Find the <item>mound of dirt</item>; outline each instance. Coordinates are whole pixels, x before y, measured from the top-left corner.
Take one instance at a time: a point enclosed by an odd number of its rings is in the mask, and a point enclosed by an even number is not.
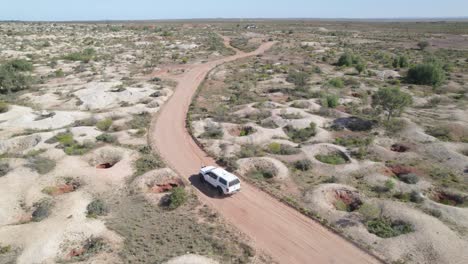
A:
[[[136,190],[143,193],[151,193],[155,194],[164,193],[169,191],[176,187],[184,186],[183,182],[177,174],[168,168],[151,171],[144,174],[135,179],[133,185]]]
[[[166,262],[164,263],[167,264],[219,264],[219,262],[213,260],[203,256],[192,254],[188,254],[186,255],[185,255],[173,258]]]
[[[104,147],[96,151],[89,158],[89,164],[99,169],[107,169],[111,168],[120,161],[121,161],[124,155],[124,154],[120,149],[107,146],[109,147]]]
[[[268,157],[263,157],[259,158],[251,158],[241,159],[237,161],[238,167],[239,165],[238,173],[243,175],[247,175],[253,171],[266,172],[271,174],[274,179],[283,180],[289,178],[289,171],[287,167],[281,162],[275,159]]]
[[[17,137],[7,140],[2,140],[0,143],[0,154],[7,153],[18,153],[24,151],[33,147],[40,143],[42,139],[40,135],[30,135],[32,136],[27,136]]]

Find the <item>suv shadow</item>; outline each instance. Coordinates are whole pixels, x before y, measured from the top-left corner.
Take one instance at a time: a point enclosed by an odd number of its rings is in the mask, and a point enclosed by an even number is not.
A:
[[[208,183],[205,183],[201,182],[199,174],[194,174],[189,177],[189,182],[196,188],[205,195],[211,198],[220,199],[225,198],[230,196],[223,195],[219,195],[218,191]]]

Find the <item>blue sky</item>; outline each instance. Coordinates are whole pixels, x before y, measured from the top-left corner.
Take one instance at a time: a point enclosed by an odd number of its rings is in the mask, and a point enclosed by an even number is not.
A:
[[[468,16],[468,0],[354,0],[210,0],[78,0],[0,0],[0,20],[104,20],[109,19],[113,20],[154,19],[203,18],[292,18],[296,17],[305,18],[391,18],[414,17],[455,17]]]

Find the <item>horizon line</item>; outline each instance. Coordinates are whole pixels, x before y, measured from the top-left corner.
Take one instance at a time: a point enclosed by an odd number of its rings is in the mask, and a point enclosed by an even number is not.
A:
[[[426,17],[423,16],[419,17],[403,17],[359,18],[335,17],[337,18],[303,17],[267,17],[263,18],[261,17],[253,18],[255,17],[247,18],[234,18],[236,17],[228,18],[221,17],[215,18],[169,18],[161,19],[157,18],[141,19],[92,19],[88,20],[84,19],[60,20],[26,20],[16,19],[0,20],[0,23],[11,22],[37,22],[54,23],[61,22],[65,23],[76,22],[138,22],[161,21],[204,21],[208,20],[231,21],[233,20],[238,21],[244,20],[249,21],[288,20],[292,21],[309,20],[346,21],[412,21],[416,22],[437,21],[448,21],[452,22],[463,21],[468,21],[468,16],[431,17]]]

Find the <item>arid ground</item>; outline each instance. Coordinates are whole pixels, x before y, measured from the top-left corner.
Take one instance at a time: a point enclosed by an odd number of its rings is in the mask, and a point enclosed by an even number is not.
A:
[[[0,263],[412,263],[467,263],[468,229],[468,24],[463,22],[381,22],[281,21],[215,22],[192,21],[186,22],[89,23],[0,23]],[[197,178],[198,167],[217,163],[241,176],[242,192],[229,197],[220,197]]]

